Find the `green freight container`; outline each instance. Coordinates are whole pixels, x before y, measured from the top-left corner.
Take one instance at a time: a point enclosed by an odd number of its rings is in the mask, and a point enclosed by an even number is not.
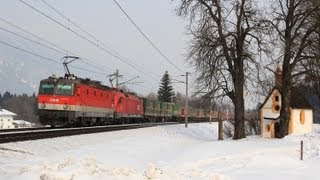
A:
[[[181,115],[181,106],[179,104],[175,103],[174,105],[173,103],[173,116],[176,117],[180,117]]]
[[[168,103],[168,108],[167,109],[169,118],[170,117],[174,116],[173,115],[173,111],[174,103]]]
[[[174,103],[165,102],[161,102],[161,116],[164,117],[172,117],[173,113],[173,107]]]
[[[154,116],[155,116],[159,117],[161,114],[161,102],[159,101],[154,101]]]
[[[164,117],[166,117],[167,113],[167,103],[165,102],[161,102],[161,115],[159,116]]]
[[[154,116],[154,110],[155,112],[154,107],[154,101],[152,100],[146,99],[148,98],[143,98],[144,112],[145,110],[144,114],[145,112],[145,116]]]
[[[159,117],[161,112],[161,102],[156,100],[152,100],[145,98],[143,98],[144,106],[145,116],[155,117]]]

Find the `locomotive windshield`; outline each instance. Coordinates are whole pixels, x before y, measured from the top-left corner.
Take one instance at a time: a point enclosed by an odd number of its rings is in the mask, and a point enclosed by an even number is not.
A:
[[[72,96],[73,94],[74,86],[73,84],[69,84],[59,83],[56,85],[55,94],[60,95],[67,95]]]
[[[53,84],[48,83],[50,82],[43,82],[45,83],[41,83],[40,86],[39,90],[39,94],[53,94],[55,85]]]
[[[41,82],[39,89],[39,94],[52,94],[61,95],[72,96],[74,93],[74,84],[72,83],[65,83],[59,82],[61,83],[49,82]]]

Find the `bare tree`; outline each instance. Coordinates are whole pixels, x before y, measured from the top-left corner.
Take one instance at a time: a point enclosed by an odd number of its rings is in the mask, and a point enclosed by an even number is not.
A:
[[[151,92],[145,97],[152,100],[157,100],[157,94],[155,92]]]
[[[319,55],[316,55],[316,59],[313,61],[308,62],[305,66],[306,70],[308,70],[307,73],[307,75],[305,79],[306,83],[308,83],[315,91],[315,92],[319,97],[320,99],[320,59]],[[319,51],[320,51],[320,48],[319,50],[316,51]],[[318,53],[320,52],[316,52]]]
[[[178,15],[183,16],[189,19],[188,31],[192,37],[188,54],[188,61],[195,66],[198,73],[197,82],[198,93],[204,93],[208,94],[212,97],[227,96],[232,100],[235,110],[235,127],[233,139],[238,139],[245,138],[244,111],[244,95],[245,82],[252,72],[250,69],[255,66],[257,53],[262,50],[263,44],[261,40],[263,35],[264,25],[260,19],[261,17],[253,0],[230,0],[226,1],[216,0],[181,0],[178,9]]]
[[[320,98],[320,18],[319,20],[320,15],[320,11],[318,11],[313,17],[317,27],[316,32],[317,33],[312,34],[312,35],[311,39],[315,42],[312,44],[313,45],[308,47],[310,56],[314,56],[314,60],[307,62],[304,67],[307,71],[307,75],[305,80],[309,83],[311,83],[312,86]],[[311,0],[312,2],[316,6],[320,6],[320,1],[316,0]]]
[[[280,139],[288,134],[289,122],[289,109],[291,89],[293,85],[293,80],[306,73],[303,68],[303,64],[310,62],[315,58],[308,52],[308,48],[313,46],[315,42],[312,38],[316,32],[317,26],[316,27],[317,22],[315,18],[314,18],[319,10],[319,5],[316,5],[315,0],[275,0],[273,3],[273,19],[271,23],[277,35],[276,40],[280,42],[279,44],[282,49],[280,61],[282,64],[282,85],[280,89],[281,95],[282,97],[280,115],[280,131],[279,133]]]

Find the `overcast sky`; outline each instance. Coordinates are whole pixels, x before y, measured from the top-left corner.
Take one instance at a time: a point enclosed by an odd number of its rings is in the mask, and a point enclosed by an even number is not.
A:
[[[72,72],[82,77],[88,77],[92,79],[96,79],[107,83],[105,76],[112,73],[117,69],[125,76],[120,81],[125,81],[136,76],[141,77],[135,81],[144,83],[139,85],[128,85],[129,88],[141,94],[145,95],[152,91],[157,92],[161,77],[167,69],[174,79],[185,80],[180,75],[192,70],[185,61],[185,54],[187,46],[188,38],[185,34],[185,20],[175,14],[176,3],[169,0],[138,0],[132,1],[118,0],[119,3],[141,29],[166,56],[177,66],[182,70],[179,70],[168,62],[150,45],[130,22],[112,0],[45,0],[50,4],[91,34],[106,45],[103,48],[117,52],[123,59],[131,61],[136,65],[141,66],[142,70],[137,70],[126,64],[120,61],[64,28],[17,0],[1,0],[2,4],[0,7],[0,17],[17,25],[43,38],[84,58],[88,59],[89,63],[99,67],[105,69],[105,75],[82,71],[70,67]],[[34,72],[40,68],[47,69],[46,74],[41,72],[37,78],[43,79],[52,74],[63,75],[64,71],[61,64],[49,62],[33,56],[24,54],[15,50],[6,51],[7,48],[0,44],[1,52],[6,52],[9,58],[24,56],[24,59],[14,60],[27,62],[37,58],[37,63],[34,67]],[[20,47],[49,58],[59,61],[65,55],[36,45],[25,41],[1,31],[1,40]],[[76,27],[56,13],[40,0],[23,0],[27,3],[42,11],[71,29],[81,34],[96,43],[96,41],[87,36]],[[80,61],[72,64],[96,72],[102,72],[102,70],[88,65]],[[185,89],[184,84],[174,84],[175,90],[184,93]],[[25,35],[4,23],[0,21],[0,27],[6,28],[19,33]]]

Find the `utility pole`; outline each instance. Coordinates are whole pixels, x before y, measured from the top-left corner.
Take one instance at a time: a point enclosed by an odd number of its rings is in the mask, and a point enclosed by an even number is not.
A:
[[[119,87],[119,77],[120,77],[124,76],[119,74],[119,70],[117,69],[116,68],[116,72],[110,75],[109,76],[109,80],[112,86],[113,86],[113,85],[112,81],[115,80],[116,80],[115,87],[117,90]]]
[[[189,127],[188,126],[188,116],[189,112],[188,107],[188,76],[189,72],[186,72],[186,95],[185,110],[185,128]]]
[[[118,79],[119,75],[119,71],[117,68],[116,71],[115,75],[116,81],[116,89],[118,89],[119,85],[119,80]]]
[[[180,75],[182,76],[186,76],[186,81],[184,82],[185,81],[175,80],[179,83],[185,83],[186,85],[186,93],[185,106],[184,110],[185,120],[185,128],[189,127],[188,126],[188,117],[189,113],[188,108],[188,75],[191,73],[187,72],[186,73],[185,75]]]

